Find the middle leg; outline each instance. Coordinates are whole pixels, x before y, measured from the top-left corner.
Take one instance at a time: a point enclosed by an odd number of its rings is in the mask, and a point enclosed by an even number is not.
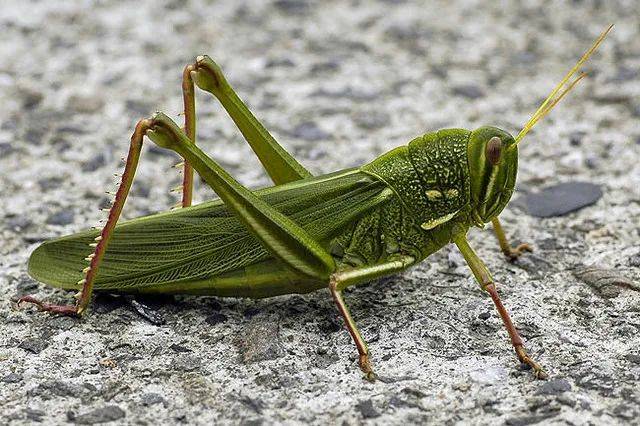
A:
[[[510,260],[515,260],[519,258],[524,252],[532,252],[533,248],[527,243],[520,244],[514,248],[512,247],[507,238],[503,228],[500,221],[498,217],[495,217],[492,221],[494,232],[499,243],[501,250],[506,257]]]
[[[415,260],[409,256],[401,256],[381,264],[374,265],[353,269],[340,271],[331,275],[329,283],[329,289],[339,311],[345,322],[347,328],[354,341],[359,354],[359,366],[364,373],[367,380],[373,381],[377,378],[371,366],[369,356],[369,351],[366,343],[356,325],[343,298],[342,293],[345,288],[354,285],[403,270],[413,264]]]

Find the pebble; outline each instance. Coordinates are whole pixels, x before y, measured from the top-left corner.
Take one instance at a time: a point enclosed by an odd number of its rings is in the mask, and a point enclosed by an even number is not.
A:
[[[484,90],[478,86],[468,84],[470,85],[463,85],[455,86],[452,91],[454,95],[463,97],[469,99],[477,99],[481,98],[485,96]]]
[[[12,372],[2,378],[1,381],[5,383],[17,383],[22,381],[22,376],[16,373]]]
[[[562,393],[570,391],[572,387],[570,383],[565,379],[555,379],[544,382],[540,387],[537,392],[540,395],[553,395]]]
[[[490,318],[491,317],[491,313],[487,311],[478,315],[478,318],[482,320],[486,320]]]
[[[181,354],[174,357],[171,365],[174,370],[186,372],[194,371],[200,369],[202,362],[200,358],[194,355],[188,354]]]
[[[363,418],[367,419],[376,418],[382,414],[375,409],[371,400],[365,400],[360,402],[355,406],[360,412]]]
[[[291,134],[295,137],[304,140],[313,142],[323,140],[330,138],[330,135],[318,127],[316,123],[310,121],[306,121],[299,124],[292,130]]]
[[[284,349],[281,342],[279,334],[279,325],[275,318],[273,321],[252,321],[243,334],[238,337],[237,343],[240,349],[243,362],[247,364],[261,361],[278,359],[284,355]]]
[[[640,291],[640,286],[624,276],[617,270],[597,268],[598,267],[582,267],[574,270],[573,275],[581,281],[587,284],[598,294],[605,298],[614,298],[620,295],[624,288]]]
[[[487,366],[486,368],[476,369],[470,373],[470,378],[474,381],[481,384],[493,384],[506,379],[508,373],[506,369],[502,367],[498,366]]]
[[[566,182],[544,188],[538,192],[534,193],[529,193],[524,196],[525,205],[527,213],[532,216],[544,218],[562,216],[594,204],[601,198],[603,194],[601,188],[597,185],[586,182]]]
[[[82,424],[89,425],[105,423],[115,421],[123,418],[127,415],[121,408],[115,405],[109,405],[77,416],[72,412],[67,412],[67,419],[76,424]]]
[[[153,325],[160,326],[166,324],[166,320],[161,314],[151,307],[135,298],[126,298],[127,301],[136,313]]]
[[[73,211],[69,210],[63,210],[52,214],[46,219],[46,223],[52,225],[59,225],[61,226],[68,225],[74,222],[75,215]]]
[[[104,102],[101,98],[95,95],[91,94],[76,94],[69,97],[67,101],[66,108],[73,111],[80,113],[95,113],[102,109]]]
[[[218,312],[214,312],[214,313],[208,316],[205,320],[206,323],[212,325],[223,323],[228,320],[227,316],[223,314]]]
[[[19,91],[22,97],[22,104],[25,109],[33,109],[37,107],[41,103],[45,96],[40,92],[34,89],[28,88],[23,88]]]
[[[91,159],[81,165],[82,171],[87,172],[91,172],[101,168],[106,164],[106,159],[104,154],[101,153],[96,155]]]
[[[147,393],[143,395],[142,394],[141,401],[142,405],[146,406],[150,406],[162,403],[165,403],[165,399],[160,395],[156,393]]]
[[[362,129],[369,130],[381,128],[389,124],[390,120],[389,114],[383,112],[373,111],[367,111],[365,112],[361,112],[354,115],[353,120],[356,125]]]
[[[14,146],[9,143],[3,142],[4,143],[0,143],[0,157],[4,157],[15,151],[15,150]]]
[[[27,338],[21,342],[18,346],[26,351],[34,354],[38,354],[44,350],[49,344],[48,340],[40,338]]]
[[[26,408],[25,411],[26,418],[34,422],[42,422],[42,418],[44,417],[46,413],[44,411],[31,408]]]

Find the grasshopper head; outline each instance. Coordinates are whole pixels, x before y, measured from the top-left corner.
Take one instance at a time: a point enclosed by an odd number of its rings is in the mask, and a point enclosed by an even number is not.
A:
[[[471,133],[468,145],[468,158],[470,173],[471,199],[474,219],[478,225],[488,222],[502,211],[510,199],[515,186],[517,172],[518,152],[515,139],[507,132],[498,128],[486,126],[477,129]]]
[[[518,151],[518,145],[529,131],[542,119],[585,77],[587,73],[580,73],[572,82],[571,79],[599,46],[614,26],[610,25],[607,29],[603,31],[590,48],[583,55],[576,64],[554,88],[514,139],[509,133],[494,127],[482,127],[472,132],[468,146],[468,157],[471,181],[471,198],[473,219],[478,226],[488,222],[499,214],[507,204],[514,190],[517,171]]]

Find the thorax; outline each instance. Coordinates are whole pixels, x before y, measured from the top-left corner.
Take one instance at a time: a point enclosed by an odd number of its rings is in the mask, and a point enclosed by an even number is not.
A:
[[[332,250],[342,263],[353,265],[375,263],[396,254],[409,254],[418,261],[438,250],[450,241],[454,232],[465,232],[470,225],[469,214],[469,177],[467,161],[467,151],[468,131],[455,129],[429,133],[415,139],[405,146],[394,149],[360,169],[384,182],[394,191],[395,196],[357,221],[332,242]]]

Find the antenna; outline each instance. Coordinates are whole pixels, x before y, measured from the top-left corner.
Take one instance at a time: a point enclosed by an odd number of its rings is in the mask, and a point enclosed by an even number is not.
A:
[[[590,49],[585,52],[581,58],[576,64],[565,76],[561,81],[548,96],[524,126],[515,139],[515,143],[511,148],[515,147],[534,126],[539,121],[547,115],[560,101],[564,96],[576,86],[579,81],[586,77],[587,73],[580,73],[567,87],[563,89],[572,76],[576,73],[595,51],[599,46],[613,27],[613,23],[604,31],[600,35],[593,44]]]

